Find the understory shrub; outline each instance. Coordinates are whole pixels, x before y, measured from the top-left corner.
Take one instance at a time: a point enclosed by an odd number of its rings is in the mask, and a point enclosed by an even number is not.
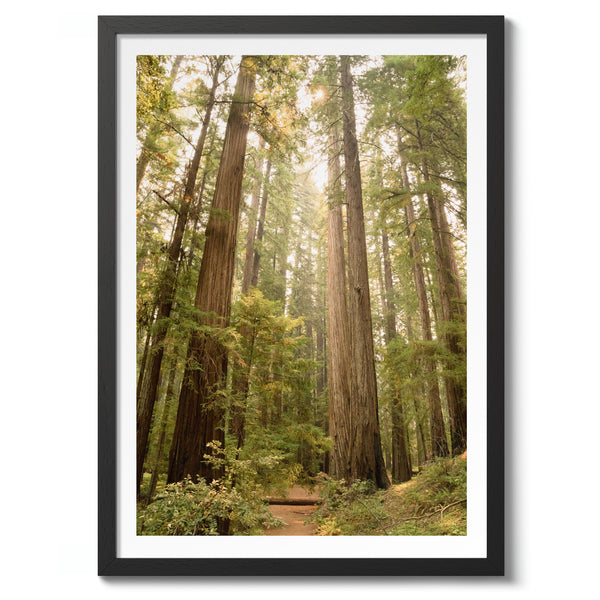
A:
[[[258,455],[246,460],[238,460],[235,448],[223,450],[218,442],[209,444],[212,455],[205,455],[205,459],[225,474],[209,483],[202,479],[197,482],[188,477],[183,481],[167,485],[146,507],[138,505],[137,535],[218,535],[217,521],[229,521],[229,532],[234,535],[259,535],[265,526],[279,526],[282,522],[272,516],[264,499],[264,490],[258,483],[258,473],[265,474],[280,467],[281,457],[274,455]]]
[[[388,490],[377,490],[371,481],[358,481],[348,485],[344,481],[326,480],[321,489],[322,503],[312,518],[317,524],[317,535],[466,535],[466,460],[461,458],[435,460],[410,481],[400,485],[394,485]]]
[[[195,482],[188,478],[184,481],[167,485],[164,491],[147,507],[138,509],[138,535],[171,535],[175,536],[198,535],[217,535],[217,519],[230,520],[230,531],[234,534],[259,534],[265,526],[276,526],[280,522],[273,517],[264,501],[257,496],[246,494],[220,480],[213,480],[209,485],[203,480]]]

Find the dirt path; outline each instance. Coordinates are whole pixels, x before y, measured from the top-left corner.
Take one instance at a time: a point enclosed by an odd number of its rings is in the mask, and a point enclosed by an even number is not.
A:
[[[316,528],[315,524],[305,522],[316,509],[316,505],[270,505],[270,510],[274,516],[284,521],[286,525],[282,527],[266,529],[263,535],[268,536],[292,536],[313,535]]]
[[[264,531],[264,536],[290,536],[313,535],[317,525],[310,523],[305,523],[317,508],[315,501],[319,499],[318,491],[311,492],[300,486],[295,486],[288,491],[285,499],[278,499],[284,501],[294,501],[294,504],[270,504],[269,508],[274,516],[284,521],[287,525],[277,528],[269,528]],[[278,498],[271,498],[269,502],[276,502]],[[304,500],[308,504],[301,504]]]

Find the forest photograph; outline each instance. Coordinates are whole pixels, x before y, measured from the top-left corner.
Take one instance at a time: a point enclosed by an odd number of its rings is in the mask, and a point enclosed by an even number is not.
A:
[[[136,438],[137,536],[467,536],[467,59],[463,55],[138,55],[136,65]]]

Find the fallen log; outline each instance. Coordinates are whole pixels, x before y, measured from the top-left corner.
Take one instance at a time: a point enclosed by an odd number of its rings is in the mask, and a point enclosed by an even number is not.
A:
[[[322,501],[321,499],[291,498],[270,498],[272,497],[266,499],[266,502],[270,505],[282,505],[304,506],[319,505]]]

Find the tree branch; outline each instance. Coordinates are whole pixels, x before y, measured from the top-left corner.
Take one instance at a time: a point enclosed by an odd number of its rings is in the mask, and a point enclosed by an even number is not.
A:
[[[156,194],[159,198],[161,200],[165,203],[173,210],[178,214],[179,214],[179,212],[178,208],[174,205],[156,190],[152,190],[154,194]]]
[[[467,499],[465,498],[442,507],[430,513],[418,516],[410,517],[398,520],[391,525],[394,526],[402,522],[405,522],[413,520],[418,520],[430,517],[438,513],[442,513],[442,517],[444,511],[451,507],[462,503],[466,503]]]
[[[195,148],[195,145],[180,131],[173,125],[170,123],[166,121],[164,121],[154,116],[154,119],[160,123],[170,128],[178,134],[189,144],[193,147]]]
[[[383,524],[383,520],[376,515],[367,505],[358,498],[356,498],[357,501],[371,513],[371,514],[379,523],[380,528],[384,531],[386,535],[390,535],[388,531]]]

